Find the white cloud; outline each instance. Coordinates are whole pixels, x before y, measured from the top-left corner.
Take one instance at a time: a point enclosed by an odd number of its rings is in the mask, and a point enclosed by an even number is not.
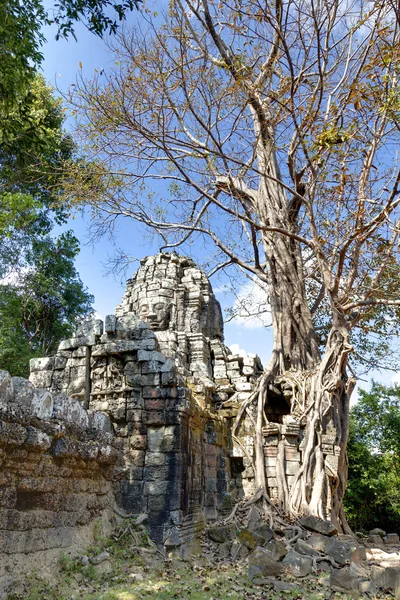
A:
[[[29,273],[31,269],[28,267],[23,267],[19,270],[13,269],[8,272],[3,278],[0,278],[0,285],[8,285],[17,286],[21,285],[23,276]]]
[[[398,373],[397,373],[391,378],[391,382],[393,385],[397,385],[400,386],[400,372]]]
[[[253,329],[263,328],[271,324],[270,307],[268,301],[267,290],[259,280],[252,280],[243,285],[236,294],[236,298],[233,307],[234,318],[230,321],[235,325]]]
[[[244,349],[240,348],[239,344],[235,343],[229,346],[229,348],[231,351],[233,355],[238,355],[243,357],[247,356],[247,352]]]

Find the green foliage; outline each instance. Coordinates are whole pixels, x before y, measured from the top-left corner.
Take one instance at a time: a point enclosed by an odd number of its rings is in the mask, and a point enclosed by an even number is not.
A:
[[[51,354],[56,348],[60,340],[70,336],[81,318],[91,312],[93,299],[84,287],[75,268],[74,260],[79,251],[78,240],[68,231],[55,240],[48,236],[33,241],[27,253],[28,268],[16,275],[16,282],[0,285],[0,365],[14,375],[27,376],[29,372],[29,358]]]
[[[74,31],[74,26],[75,22],[81,21],[85,23],[88,29],[100,37],[107,33],[115,34],[118,28],[118,23],[126,19],[126,15],[141,4],[142,0],[127,0],[124,2],[109,0],[60,0],[54,5],[57,11],[56,16],[49,22],[55,22],[58,26],[58,30],[57,39],[61,37],[75,36]],[[115,12],[115,18],[111,17],[106,13],[110,8]]]
[[[360,391],[360,400],[350,411],[350,435],[348,447],[349,465],[349,478],[345,501],[346,515],[352,528],[356,530],[366,530],[379,526],[388,531],[400,531],[400,387],[386,387],[374,382],[370,392]]]
[[[14,269],[24,264],[25,250],[29,246],[31,239],[49,234],[55,222],[60,224],[65,220],[66,214],[60,207],[56,207],[55,203],[60,190],[60,168],[62,161],[72,157],[73,146],[70,136],[63,131],[63,113],[60,100],[53,97],[52,90],[38,74],[31,82],[29,90],[24,99],[23,108],[6,109],[5,105],[0,103],[0,113],[2,124],[0,128],[0,275],[4,275],[10,268]]]
[[[4,0],[0,5],[0,49],[1,53],[0,70],[0,103],[8,107],[14,105],[24,94],[32,79],[35,75],[36,69],[43,58],[39,48],[44,40],[40,27],[47,17],[42,4],[39,0],[30,0],[26,2],[18,0]]]

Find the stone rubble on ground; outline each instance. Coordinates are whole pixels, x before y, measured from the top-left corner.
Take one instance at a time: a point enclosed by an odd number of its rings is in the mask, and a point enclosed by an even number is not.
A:
[[[258,509],[253,505],[243,523],[215,524],[207,529],[208,539],[215,544],[213,551],[222,559],[227,558],[229,546],[231,550],[231,560],[246,562],[248,576],[253,583],[261,586],[273,585],[276,591],[288,591],[295,588],[293,583],[283,581],[288,574],[300,581],[310,576],[328,571],[327,583],[332,591],[351,594],[351,597],[366,596],[375,597],[379,590],[392,594],[396,600],[400,600],[400,544],[395,545],[393,553],[381,549],[365,547],[356,537],[340,535],[331,522],[311,517],[300,518],[297,524],[301,536],[292,544],[293,528],[281,531],[273,530],[264,525],[271,533],[271,537],[262,537],[253,533],[260,528],[261,515]],[[382,545],[388,546],[387,540],[396,540],[396,534],[388,535],[383,530],[375,531],[368,538],[368,544],[372,536],[377,535]]]

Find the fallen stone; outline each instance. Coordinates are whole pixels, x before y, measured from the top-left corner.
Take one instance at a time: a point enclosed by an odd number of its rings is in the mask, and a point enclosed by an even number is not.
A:
[[[252,550],[258,546],[262,546],[265,542],[265,539],[261,536],[246,529],[241,529],[237,537],[238,537],[239,541],[250,550]]]
[[[314,516],[309,515],[304,517],[299,520],[299,524],[306,529],[315,532],[328,536],[333,536],[338,533],[337,529],[331,521],[325,520],[320,519]]]
[[[282,563],[289,568],[292,574],[296,577],[305,577],[311,573],[312,569],[312,561],[311,559],[300,554],[293,550],[290,550],[283,559]]]
[[[83,555],[80,560],[82,566],[85,566],[89,564],[89,557],[87,555]]]
[[[299,585],[295,583],[292,583],[278,580],[274,580],[273,584],[276,591],[279,592],[284,592],[299,591]]]
[[[294,546],[294,549],[298,552],[303,555],[314,556],[320,556],[320,553],[309,544],[305,541],[299,538]]]
[[[92,557],[90,562],[94,565],[98,565],[104,561],[105,561],[109,560],[110,556],[109,552],[105,551],[102,552],[102,553],[96,556]]]
[[[400,577],[398,577],[396,583],[394,592],[395,598],[395,600],[400,600]]]
[[[264,523],[260,524],[254,531],[254,533],[264,539],[264,543],[274,539],[274,533],[272,529],[267,525]]]
[[[144,581],[144,577],[143,574],[139,573],[130,573],[128,577],[134,581]]]
[[[279,561],[285,557],[288,552],[284,543],[278,540],[273,539],[263,546],[264,551],[269,555],[272,560]]]
[[[351,562],[349,568],[349,572],[350,574],[365,580],[369,579],[369,573],[365,567],[360,564],[354,563],[356,562]]]
[[[400,576],[400,566],[388,567],[384,567],[373,565],[371,571],[371,577],[377,586],[383,589],[390,589],[394,591],[399,584]]]
[[[368,541],[373,544],[381,544],[383,543],[383,539],[380,535],[374,534],[369,534],[368,537]]]
[[[369,535],[377,535],[381,537],[382,539],[385,535],[386,537],[386,532],[383,530],[379,528],[375,528],[369,531]]]
[[[232,541],[236,536],[236,528],[234,524],[230,524],[226,525],[219,525],[213,526],[208,528],[207,533],[209,538],[213,541],[217,543],[223,543],[228,541]]]
[[[320,571],[327,573],[331,573],[333,568],[330,562],[326,561],[318,561],[317,566],[317,571],[322,572]]]
[[[360,581],[359,584],[359,589],[362,594],[367,594],[373,597],[375,597],[378,589],[376,585],[373,581],[369,581],[368,580],[364,581]]]
[[[330,580],[330,586],[334,591],[358,593],[360,580],[357,576],[353,575],[346,569],[333,569],[331,573]]]
[[[226,542],[219,545],[219,556],[224,559],[229,557],[230,556],[231,548],[231,544],[230,542]]]
[[[254,531],[256,529],[260,526],[261,516],[259,511],[255,505],[253,504],[250,509],[248,515],[248,520],[247,527],[250,531]]]
[[[352,561],[359,562],[359,557],[357,544],[350,542],[338,540],[336,537],[329,537],[319,534],[314,534],[306,541],[310,546],[322,553],[330,556],[340,565],[344,565],[349,563]]]
[[[262,547],[257,547],[250,555],[248,559],[248,575],[251,580],[256,577],[271,576],[276,577],[282,574],[284,567],[282,563],[272,560]]]
[[[390,533],[383,537],[384,542],[389,545],[392,544],[399,544],[399,535],[394,533]]]

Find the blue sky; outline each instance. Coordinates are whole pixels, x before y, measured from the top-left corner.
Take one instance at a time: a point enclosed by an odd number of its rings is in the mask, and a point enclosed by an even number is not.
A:
[[[89,218],[77,213],[69,224],[81,242],[81,252],[76,262],[77,268],[84,283],[95,297],[95,310],[102,316],[113,313],[123,294],[125,285],[120,276],[106,273],[108,258],[115,253],[116,247],[120,247],[128,254],[139,259],[159,251],[155,241],[150,239],[140,227],[132,221],[120,222],[115,241],[104,237],[93,245],[88,242],[89,236],[88,232]],[[92,34],[82,25],[78,24],[75,28],[77,42],[73,39],[55,41],[56,29],[47,27],[44,31],[47,42],[43,47],[44,59],[42,67],[45,78],[63,94],[80,74],[89,78],[95,69],[107,71],[111,64],[111,56],[108,51],[106,42]],[[264,364],[268,361],[272,345],[272,332],[264,327],[260,321],[240,322],[227,323],[225,327],[225,336],[227,345],[236,344],[245,351],[258,353]],[[232,295],[223,293],[224,280],[212,279],[212,285],[223,307],[230,306],[234,301]],[[390,383],[394,373],[382,373],[377,372],[373,373],[375,379],[385,383]],[[137,269],[138,262],[128,270],[127,277]],[[140,18],[140,14],[134,12],[128,20]],[[73,121],[69,120],[66,124],[73,126]],[[368,387],[367,383],[361,383],[362,387]]]

